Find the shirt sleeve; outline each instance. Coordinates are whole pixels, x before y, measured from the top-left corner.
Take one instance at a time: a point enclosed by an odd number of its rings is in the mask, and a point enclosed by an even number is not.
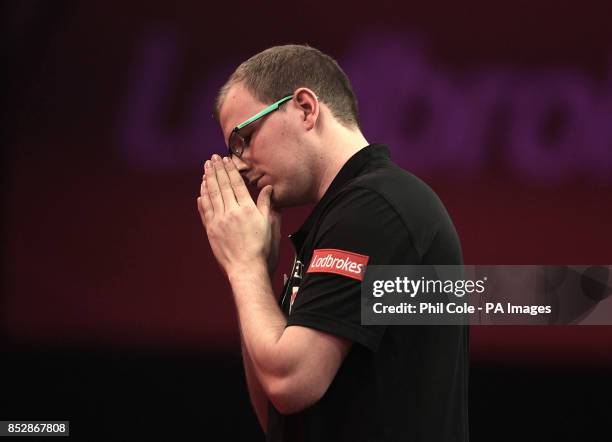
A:
[[[337,197],[323,216],[314,238],[314,250],[333,249],[339,253],[358,254],[368,256],[368,265],[418,264],[419,259],[407,230],[396,211],[376,192],[363,188],[352,188]],[[314,328],[346,338],[375,352],[387,327],[381,325],[369,326],[361,325],[361,280],[330,272],[306,272],[296,296],[287,320],[287,326],[298,325]],[[305,269],[309,268],[312,256],[305,256]]]

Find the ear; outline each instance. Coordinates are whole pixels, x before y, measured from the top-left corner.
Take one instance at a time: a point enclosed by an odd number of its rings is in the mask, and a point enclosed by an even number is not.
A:
[[[314,128],[319,117],[320,107],[316,94],[312,90],[303,87],[296,90],[294,94],[295,98],[295,102],[303,116],[303,121],[307,130]]]

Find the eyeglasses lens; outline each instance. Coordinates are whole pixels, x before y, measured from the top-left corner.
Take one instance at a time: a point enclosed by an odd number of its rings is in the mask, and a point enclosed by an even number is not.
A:
[[[238,157],[241,156],[245,146],[245,142],[243,138],[239,135],[237,131],[233,131],[230,137],[229,144],[229,149],[232,154]]]

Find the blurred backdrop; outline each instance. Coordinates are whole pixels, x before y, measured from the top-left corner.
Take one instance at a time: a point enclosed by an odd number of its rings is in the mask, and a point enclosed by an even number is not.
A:
[[[250,408],[242,374],[239,339],[231,294],[212,256],[195,206],[205,159],[226,149],[211,112],[214,96],[234,67],[252,54],[278,43],[308,43],[335,57],[351,79],[359,100],[363,129],[368,141],[388,144],[397,163],[424,179],[444,201],[461,237],[466,264],[612,264],[612,9],[604,2],[376,2],[375,6],[342,1],[313,4],[280,2],[124,2],[31,1],[6,2],[1,13],[5,75],[2,114],[4,223],[2,292],[0,318],[6,384],[0,399],[0,419],[71,419],[72,437],[78,440],[264,440]],[[471,423],[473,440],[516,438],[546,440],[599,434],[611,410],[612,327],[555,327],[474,327],[471,332]],[[286,235],[298,227],[309,209],[286,210],[283,229]],[[275,284],[278,288],[293,256],[286,240]]]

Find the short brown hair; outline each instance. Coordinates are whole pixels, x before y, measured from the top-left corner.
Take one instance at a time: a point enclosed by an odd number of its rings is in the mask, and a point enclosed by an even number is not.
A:
[[[357,100],[350,84],[348,77],[333,58],[312,47],[305,45],[284,45],[269,48],[253,56],[241,64],[219,91],[215,103],[214,112],[215,118],[219,121],[219,112],[228,91],[234,84],[241,83],[259,100],[264,103],[271,103],[293,92],[300,87],[306,87],[314,91],[320,100],[327,105],[336,119],[342,124],[348,127],[360,126],[359,121]]]

